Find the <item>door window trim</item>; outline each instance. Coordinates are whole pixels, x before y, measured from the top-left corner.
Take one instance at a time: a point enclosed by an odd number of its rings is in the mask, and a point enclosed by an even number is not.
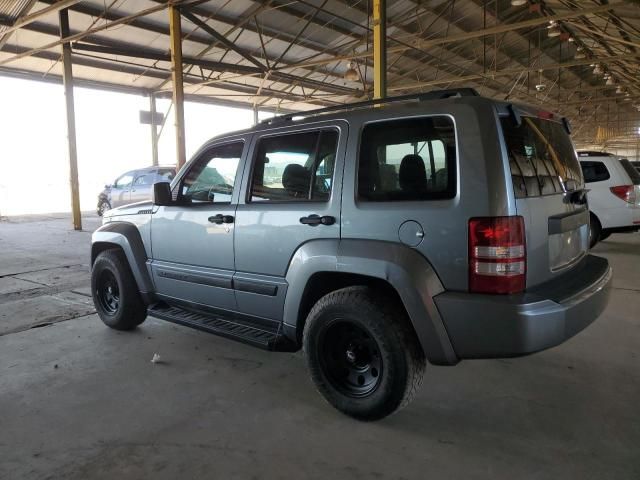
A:
[[[431,204],[438,202],[451,202],[456,200],[461,194],[460,174],[460,139],[458,125],[455,116],[449,113],[433,113],[431,114],[423,114],[400,116],[395,116],[383,117],[362,122],[359,126],[355,156],[355,164],[353,198],[354,204],[361,208],[378,208],[379,205],[386,204],[401,204],[406,203],[417,204],[427,202]],[[360,198],[359,193],[359,164],[362,146],[362,136],[365,128],[370,125],[399,120],[409,120],[427,118],[433,118],[436,117],[447,117],[452,123],[454,132],[456,152],[455,159],[455,191],[453,196],[448,198],[425,200],[379,201],[370,201]]]
[[[171,182],[172,186],[172,196],[177,202],[175,206],[193,208],[200,208],[216,206],[224,206],[238,203],[238,195],[241,188],[242,179],[247,153],[247,146],[250,142],[250,137],[242,136],[243,137],[226,138],[214,143],[208,143],[202,146],[187,164],[188,167],[180,170]],[[239,159],[236,171],[231,199],[227,202],[208,202],[184,203],[179,200],[181,196],[180,191],[184,180],[192,170],[196,167],[203,157],[216,148],[238,143],[242,143],[242,152]]]
[[[275,132],[267,132],[257,135],[252,143],[251,157],[247,159],[249,166],[244,197],[244,203],[248,205],[285,205],[290,204],[319,205],[323,205],[331,203],[334,193],[336,169],[334,164],[334,169],[332,179],[332,187],[328,200],[300,199],[302,200],[272,200],[252,201],[251,196],[256,160],[260,142],[264,139],[289,135],[302,134],[311,132],[336,131],[338,135],[336,141],[336,146],[335,155],[337,160],[340,149],[340,143],[342,138],[343,130],[339,124],[328,123],[327,124],[318,126],[301,126],[301,128],[283,130]],[[316,154],[320,143],[318,140],[315,152]],[[317,139],[321,141],[321,134]]]

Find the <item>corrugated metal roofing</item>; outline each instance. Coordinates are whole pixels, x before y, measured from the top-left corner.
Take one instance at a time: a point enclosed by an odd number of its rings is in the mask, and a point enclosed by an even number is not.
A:
[[[35,2],[32,0],[0,0],[0,18],[9,23],[12,23],[27,12]],[[6,26],[0,25],[0,36],[7,28]]]
[[[387,0],[389,94],[413,93],[436,88],[471,85],[485,95],[538,104],[547,109],[557,110],[574,120],[578,139],[594,139],[598,128],[616,128],[625,137],[640,124],[640,8],[636,2],[611,2],[611,10],[603,11],[602,1],[530,0],[523,6],[512,6],[510,0]],[[300,110],[363,99],[372,94],[371,19],[368,0],[213,0],[183,7],[200,21],[221,34],[257,61],[257,65],[218,41],[188,18],[183,18],[183,54],[185,58],[185,92],[198,98],[233,101],[289,110]],[[171,89],[167,11],[159,10],[107,29],[109,23],[164,3],[158,0],[86,0],[69,7],[72,34],[101,29],[74,43],[75,78],[122,88],[169,93]],[[58,45],[3,64],[15,55],[55,42],[58,38],[57,13],[50,13],[11,35],[0,48],[0,72],[51,77],[61,74]],[[31,0],[0,0],[0,24],[10,25],[20,16],[26,15]],[[484,36],[468,35],[478,30],[533,21],[537,24]],[[551,37],[547,18],[568,13],[571,17],[556,23],[562,34]],[[359,81],[346,80],[344,74],[353,65],[362,75]],[[38,0],[31,11],[53,4],[56,0]],[[595,8],[599,11],[586,17],[574,14]]]

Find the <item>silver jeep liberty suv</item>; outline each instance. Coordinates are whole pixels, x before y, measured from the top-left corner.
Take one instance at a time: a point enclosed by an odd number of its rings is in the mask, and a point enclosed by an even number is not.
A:
[[[589,213],[582,175],[565,118],[531,107],[483,98],[471,89],[458,89],[373,101],[275,117],[251,129],[214,138],[203,146],[170,183],[155,184],[153,200],[106,211],[103,226],[92,235],[92,293],[99,316],[108,327],[129,331],[143,322],[148,315],[274,351],[304,350],[310,373],[319,391],[336,408],[358,419],[379,419],[406,405],[419,387],[426,364],[453,365],[463,359],[508,357],[528,354],[560,344],[593,322],[607,305],[612,273],[606,260],[588,253]]]

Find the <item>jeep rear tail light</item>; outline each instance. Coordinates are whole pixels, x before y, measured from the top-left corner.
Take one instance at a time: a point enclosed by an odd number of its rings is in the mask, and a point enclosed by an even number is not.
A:
[[[616,196],[624,201],[628,203],[634,204],[636,200],[635,191],[634,185],[624,185],[618,186],[610,187],[610,191]]]
[[[526,284],[526,254],[524,222],[522,216],[512,216],[508,217],[488,217],[472,218],[469,222],[469,291],[476,293],[509,294],[524,291]]]

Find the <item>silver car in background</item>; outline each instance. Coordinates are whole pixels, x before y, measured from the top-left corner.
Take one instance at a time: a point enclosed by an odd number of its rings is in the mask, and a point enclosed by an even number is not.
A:
[[[153,186],[156,182],[170,182],[174,177],[176,172],[175,167],[169,166],[164,167],[153,166],[140,169],[128,171],[120,176],[110,185],[106,185],[103,191],[99,194],[97,206],[97,213],[101,216],[108,210],[127,204],[151,199]]]

